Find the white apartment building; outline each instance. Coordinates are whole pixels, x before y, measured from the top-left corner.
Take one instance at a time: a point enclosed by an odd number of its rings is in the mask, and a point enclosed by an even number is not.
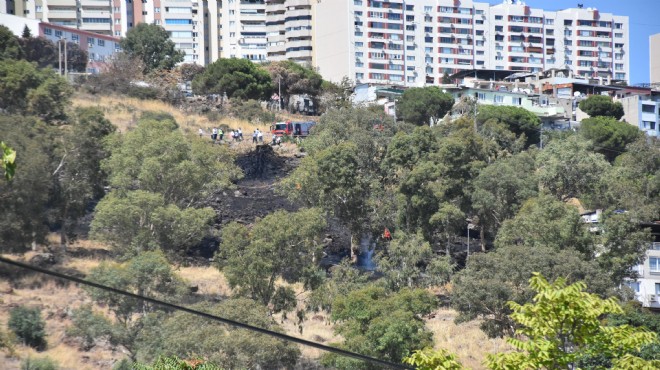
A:
[[[596,9],[575,8],[558,11],[549,11],[531,8],[520,1],[506,0],[501,4],[495,5],[467,0],[350,0],[346,1],[320,1],[313,6],[315,45],[324,45],[314,51],[314,63],[325,78],[336,81],[346,76],[361,83],[388,84],[407,86],[421,86],[440,83],[443,76],[463,70],[484,69],[537,71],[568,65],[575,74],[592,77],[608,77],[627,81],[629,77],[629,17],[602,13]]]
[[[311,0],[272,0],[267,2],[266,11],[267,43],[267,60],[272,61],[291,60],[301,63],[311,65],[313,49],[312,40],[312,19]]]
[[[222,38],[220,44],[221,51],[220,56],[224,58],[242,58],[251,60],[258,63],[266,61],[267,54],[266,23],[266,4],[264,0],[226,0],[219,11],[221,15],[220,17]]]

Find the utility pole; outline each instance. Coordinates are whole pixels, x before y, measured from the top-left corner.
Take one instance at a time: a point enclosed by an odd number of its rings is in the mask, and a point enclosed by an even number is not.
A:
[[[281,112],[282,106],[281,87],[281,76],[278,76],[278,110],[280,110]]]
[[[62,75],[62,51],[61,42],[58,41],[58,73],[61,77]]]
[[[64,72],[65,78],[68,78],[68,62],[67,47],[67,43],[66,38],[63,39],[64,45]]]

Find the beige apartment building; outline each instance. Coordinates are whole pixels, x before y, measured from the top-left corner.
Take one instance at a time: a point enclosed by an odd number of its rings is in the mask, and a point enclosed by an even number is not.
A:
[[[592,8],[574,8],[557,11],[549,11],[529,7],[522,1],[506,0],[501,4],[496,5],[468,0],[418,0],[414,1],[394,0],[354,0],[350,1],[321,1],[315,4],[313,13],[315,45],[323,45],[314,51],[314,63],[325,78],[338,82],[344,75],[360,83],[417,86],[440,83],[444,75],[450,75],[459,71],[479,69],[536,71],[569,66],[575,75],[628,81],[629,75],[629,17],[604,13]]]
[[[654,83],[660,89],[660,32],[659,34],[651,35],[650,38],[650,82],[653,86]]]

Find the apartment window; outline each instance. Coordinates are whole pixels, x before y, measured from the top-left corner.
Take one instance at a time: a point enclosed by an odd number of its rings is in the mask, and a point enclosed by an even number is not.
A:
[[[364,65],[364,63],[362,62],[356,62],[355,66],[358,67],[363,67]]]
[[[621,23],[615,23],[615,27],[613,28],[618,29],[623,29],[623,24]]]
[[[486,96],[485,93],[479,92],[477,94],[477,99],[481,101],[486,100]]]
[[[518,106],[522,105],[522,98],[518,98],[514,97],[513,99],[512,97],[513,105],[518,105]]]
[[[121,24],[121,19],[119,18],[115,18],[114,23],[114,24],[118,25]]]
[[[564,26],[571,26],[572,24],[572,20],[564,20]]]
[[[482,30],[476,30],[476,35],[478,36],[482,36],[484,35],[484,31]]]
[[[616,65],[615,63],[615,70],[622,70],[624,69],[624,65],[622,64],[617,63]]]
[[[651,105],[643,104],[642,107],[642,112],[647,113],[655,113],[655,105]]]
[[[475,24],[479,25],[483,25],[484,24],[484,20],[475,20]]]
[[[113,12],[117,13],[121,12],[121,8],[119,7],[113,7]]]
[[[360,6],[364,3],[360,0],[354,0],[354,5],[356,5]]]
[[[35,11],[38,12],[42,12],[42,8],[43,10],[42,6],[38,5],[35,6]]]
[[[496,51],[503,51],[504,49],[505,48],[501,45],[496,45],[495,48]]]
[[[190,19],[166,19],[165,22],[166,25],[187,25],[192,24],[192,20]]]
[[[359,37],[363,36],[363,32],[361,31],[356,31],[355,34],[355,36]]]
[[[553,25],[554,23],[554,19],[550,19],[546,18],[545,20],[545,24],[548,25]]]
[[[554,35],[554,30],[552,29],[546,29],[546,35]]]
[[[409,61],[415,61],[415,56],[406,56],[406,60]]]
[[[623,60],[623,54],[619,53],[615,53],[615,60]]]
[[[656,295],[660,294],[660,283],[655,283],[655,293]]]
[[[476,53],[476,55],[484,55],[484,51],[482,50],[477,50]]]
[[[110,18],[83,18],[83,22],[86,23],[110,23]]]
[[[79,41],[79,35],[73,34],[71,36],[72,41],[77,42]]]
[[[411,11],[414,10],[414,5],[406,5],[406,9],[407,11]]]
[[[62,35],[62,31],[58,30],[55,30],[55,36],[57,37],[61,37]]]
[[[433,63],[433,58],[431,57],[425,57],[425,63],[429,64],[432,63]]]
[[[451,7],[446,7],[442,6],[444,7],[440,7],[440,12],[443,13],[453,13],[453,8]]]
[[[363,42],[355,42],[355,47],[363,47]]]
[[[482,9],[477,9],[476,11],[475,9],[475,14],[480,15],[484,14],[484,10]]]
[[[660,273],[660,258],[656,257],[650,257],[649,259],[650,271],[653,273]]]
[[[503,20],[503,16],[501,15],[496,15],[495,18],[495,20]]]
[[[159,25],[161,25],[161,21],[160,19],[156,19],[155,21],[154,19],[154,24]]]
[[[47,35],[52,35],[52,29],[48,28],[44,28],[44,34]]]
[[[642,129],[649,130],[655,130],[656,126],[656,123],[652,121],[643,121],[642,124]],[[657,250],[653,245],[652,249]]]
[[[149,13],[146,11],[142,11],[142,15],[146,15]]]
[[[120,37],[121,35],[121,31],[115,31],[114,34],[116,37]]]
[[[161,12],[161,8],[159,7],[155,7],[154,9],[155,13],[159,13]]]
[[[359,51],[361,52],[355,52],[355,56],[358,57],[363,57],[363,52]]]
[[[622,43],[615,43],[615,48],[623,48],[624,46],[624,44]],[[608,46],[606,45],[598,45],[601,46]],[[606,42],[605,44],[607,44]]]
[[[499,55],[498,54],[495,58],[496,61],[501,61],[503,60],[503,56]]]
[[[500,104],[504,102],[504,96],[499,95],[495,95],[494,97],[494,101],[496,104],[500,103]]]
[[[91,37],[88,37],[88,44],[89,46],[93,46],[94,42],[95,44],[95,39]]]
[[[504,35],[495,35],[495,41],[504,41]]]
[[[623,38],[623,33],[615,33],[614,36],[616,38]]]
[[[626,283],[635,293],[639,293],[640,291],[640,283],[638,282],[634,282],[630,281]],[[656,283],[656,292],[658,288]]]
[[[424,27],[424,31],[425,33],[429,33],[433,32],[433,27]]]
[[[98,38],[97,44],[100,46],[105,46],[105,40],[99,39]]]
[[[427,13],[431,13],[433,8],[432,6],[424,6],[424,12]]]

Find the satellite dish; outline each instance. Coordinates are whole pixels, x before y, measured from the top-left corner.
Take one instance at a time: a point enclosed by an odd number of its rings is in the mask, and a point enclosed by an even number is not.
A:
[[[580,97],[581,94],[579,93],[581,92],[575,91],[573,94],[574,97]]]

